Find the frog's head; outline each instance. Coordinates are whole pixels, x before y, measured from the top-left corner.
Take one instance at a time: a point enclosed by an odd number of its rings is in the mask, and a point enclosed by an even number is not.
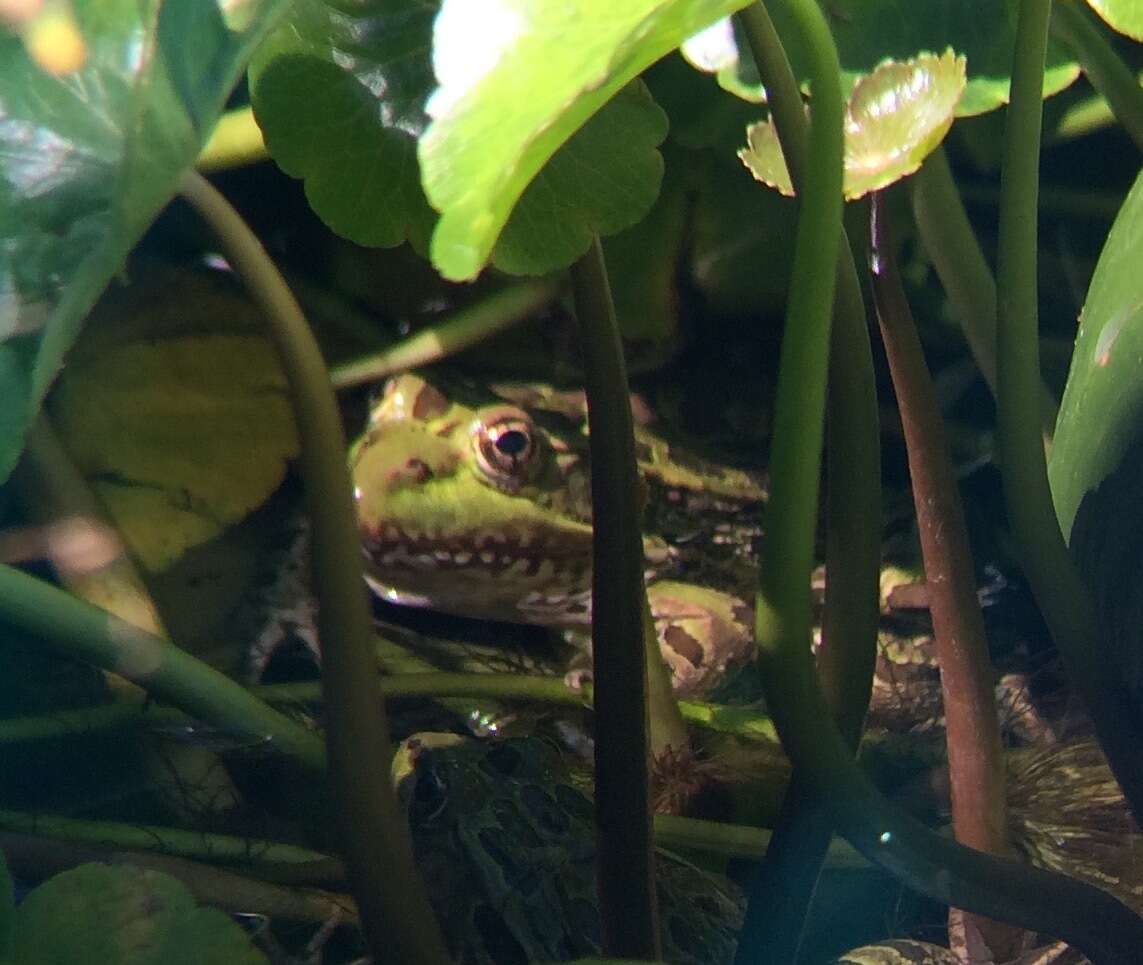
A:
[[[590,483],[584,436],[541,426],[528,411],[499,399],[470,405],[450,397],[418,375],[406,374],[392,378],[371,414],[370,425],[349,456],[369,579],[386,598],[474,616],[529,622],[552,622],[551,611],[559,609],[565,622],[586,621],[591,556]]]

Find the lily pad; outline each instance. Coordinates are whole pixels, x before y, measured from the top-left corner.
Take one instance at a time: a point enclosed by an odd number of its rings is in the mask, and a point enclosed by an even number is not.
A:
[[[205,543],[263,503],[284,479],[287,460],[296,455],[298,444],[284,379],[273,349],[261,335],[259,318],[246,300],[205,276],[163,275],[142,288],[115,295],[93,317],[90,330],[74,352],[53,396],[51,409],[61,440],[113,519],[136,559],[152,572],[166,569],[190,548]]]
[[[252,946],[242,929],[218,909],[198,907],[192,895],[178,880],[159,872],[123,866],[87,864],[59,874],[31,892],[16,912],[12,961],[21,965],[47,965],[64,962],[74,965],[265,965],[268,959]]]
[[[1113,29],[1137,41],[1143,41],[1143,5],[1136,0],[1088,0],[1088,5]]]
[[[441,214],[431,245],[433,262],[447,279],[463,280],[474,277],[485,264],[518,198],[557,148],[646,67],[717,18],[745,6],[747,0],[630,0],[618,5],[608,0],[576,0],[554,3],[543,0],[509,0],[479,5],[467,0],[445,0],[434,30],[434,66],[439,86],[427,105],[433,121],[418,145],[423,181],[429,201]],[[625,202],[631,210],[610,214],[612,223],[633,224],[646,213],[650,201],[641,197]]]
[[[885,62],[856,84],[846,105],[844,194],[849,201],[884,187],[914,172],[943,139],[953,121],[956,105],[965,87],[965,60],[948,50],[940,57],[926,53],[905,62]],[[747,128],[748,146],[738,154],[755,178],[791,197],[794,192],[773,123],[768,120]]]
[[[174,193],[179,177],[193,162],[251,52],[282,7],[282,0],[250,0],[242,5],[244,29],[226,21],[218,3],[189,0],[106,0],[71,5],[87,53],[80,70],[54,77],[32,61],[20,39],[8,31],[0,33],[0,74],[5,80],[0,102],[0,320],[0,479],[7,477],[21,448],[23,436],[89,309],[153,217]]]

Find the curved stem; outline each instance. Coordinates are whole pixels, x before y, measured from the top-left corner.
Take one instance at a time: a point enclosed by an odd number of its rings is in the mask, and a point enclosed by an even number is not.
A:
[[[791,0],[788,6],[803,35],[811,61],[814,106],[809,139],[809,164],[803,180],[790,291],[781,357],[770,468],[772,483],[767,513],[766,557],[782,564],[762,566],[756,616],[756,636],[763,661],[790,647],[809,650],[811,619],[809,592],[818,498],[830,324],[834,292],[835,268],[841,230],[843,102],[840,87],[840,66],[824,17],[812,0]]]
[[[1143,92],[1135,76],[1110,45],[1104,35],[1092,20],[1089,13],[1071,0],[1058,0],[1052,12],[1051,29],[1056,38],[1063,41],[1079,59],[1085,75],[1098,92],[1104,97],[1118,121],[1132,138],[1139,149],[1143,150]]]
[[[1005,771],[993,686],[993,675],[965,521],[936,395],[900,277],[890,235],[884,192],[874,195],[871,213],[873,295],[903,426],[940,671],[943,705],[945,713],[953,829],[957,840],[981,851],[998,854],[1007,853],[1007,821]],[[1018,954],[1022,935],[1008,927],[978,916],[972,923],[995,958],[1006,959]]]
[[[315,774],[323,773],[326,761],[321,741],[315,734],[267,706],[234,681],[161,638],[26,573],[8,566],[0,566],[0,621],[35,636],[61,652],[127,678],[147,690],[149,694],[219,728],[265,744]]]
[[[238,865],[254,873],[260,868],[273,868],[285,865],[325,865],[334,860],[328,855],[292,844],[162,826],[78,819],[56,815],[0,809],[0,829],[9,832],[34,834],[62,841],[109,847],[154,851],[220,864]]]
[[[877,594],[880,553],[879,439],[875,382],[862,295],[852,254],[843,230],[837,264],[837,294],[831,339],[828,408],[828,477],[833,480],[828,495],[827,565],[828,580],[819,675],[835,718],[853,749],[857,745],[870,694],[878,619]],[[832,836],[833,820],[802,769],[796,770],[784,799],[769,851],[753,880],[737,961],[794,962],[816,882]],[[779,39],[764,6],[758,2],[739,14],[767,93],[768,101],[792,180],[801,193],[808,164],[807,124],[801,94]]]
[[[278,350],[293,401],[301,443],[300,464],[308,514],[312,520],[314,587],[319,606],[318,629],[323,645],[323,677],[330,776],[338,803],[343,845],[367,940],[377,961],[389,956],[401,961],[446,962],[448,957],[413,862],[411,841],[387,773],[391,756],[384,713],[373,686],[372,626],[365,586],[361,576],[358,534],[345,455],[346,442],[324,361],[297,303],[254,234],[223,197],[201,176],[192,172],[184,176],[180,191],[215,231],[224,252],[264,312],[268,334]]]
[[[996,392],[996,322],[997,306],[996,283],[971,225],[943,148],[939,147],[927,158],[919,171],[909,180],[914,219],[925,248],[935,267],[980,371],[994,396]],[[1041,382],[1039,393],[1040,426],[1043,437],[1049,443],[1054,432],[1058,406],[1048,387]]]
[[[1022,566],[1064,662],[1070,680],[1082,698],[1111,764],[1135,815],[1143,815],[1143,720],[1109,659],[1102,658],[1094,601],[1069,555],[1053,506],[1042,443],[1037,428],[1037,401],[1040,382],[1037,289],[1037,214],[1043,73],[1051,0],[1022,0],[1020,11],[1003,157],[999,229],[998,284],[998,451],[1006,503]]]
[[[394,373],[430,363],[459,352],[477,342],[524,320],[549,304],[557,297],[563,284],[562,280],[549,278],[516,283],[403,340],[387,350],[335,367],[330,374],[334,388],[339,391],[358,385],[378,381]]]
[[[603,930],[603,950],[608,957],[655,959],[660,956],[651,843],[651,814],[648,783],[648,660],[661,661],[649,627],[643,572],[644,566],[632,419],[622,350],[601,248],[597,239],[571,270],[576,312],[581,328],[588,414],[593,518],[592,630],[596,711],[596,797],[597,875]]]

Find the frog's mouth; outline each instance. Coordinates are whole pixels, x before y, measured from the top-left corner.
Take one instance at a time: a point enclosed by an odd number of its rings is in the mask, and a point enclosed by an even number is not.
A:
[[[584,622],[587,612],[584,599],[591,589],[591,538],[572,533],[527,535],[514,530],[472,531],[444,536],[410,531],[388,524],[375,531],[363,533],[363,549],[367,562],[367,577],[374,590],[385,599],[405,605],[421,606],[474,617],[529,623]]]
[[[499,576],[507,574],[526,578],[538,576],[545,566],[561,572],[585,571],[590,568],[591,540],[572,533],[561,533],[558,538],[542,535],[523,534],[515,531],[476,531],[444,536],[414,532],[391,524],[363,535],[363,548],[374,569],[383,572],[391,568],[396,570],[486,572]]]

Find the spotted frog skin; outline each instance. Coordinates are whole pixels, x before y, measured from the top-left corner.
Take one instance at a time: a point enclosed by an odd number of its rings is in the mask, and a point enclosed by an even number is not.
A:
[[[593,807],[589,799],[573,784],[558,752],[539,738],[486,742],[440,734],[423,734],[403,741],[393,766],[411,829],[417,861],[454,960],[469,965],[519,965],[539,961],[564,961],[599,953],[601,926],[595,888]],[[664,960],[681,965],[715,965],[732,962],[743,909],[740,891],[728,880],[702,871],[663,852],[655,856]]]
[[[368,580],[376,591],[390,601],[474,617],[581,630],[590,625],[591,537],[590,473],[582,393],[560,393],[536,386],[496,386],[492,396],[463,398],[464,389],[443,390],[415,373],[390,379],[350,457]],[[746,603],[727,592],[669,578],[684,552],[658,532],[643,537],[651,604],[662,654],[671,670],[676,694],[688,695],[704,691],[720,679],[728,666],[752,653],[752,619]],[[644,489],[659,496],[648,505],[657,520],[733,519],[745,512],[756,520],[764,493],[758,482],[743,472],[682,458],[644,424],[638,425],[636,446]],[[722,548],[724,557],[734,556],[741,548],[728,538]],[[721,532],[739,532],[724,521]]]

